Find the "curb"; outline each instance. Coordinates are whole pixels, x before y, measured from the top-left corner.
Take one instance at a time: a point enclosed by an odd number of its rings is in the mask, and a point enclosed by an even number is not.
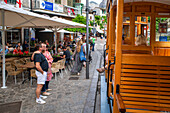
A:
[[[90,87],[86,101],[85,106],[83,110],[83,113],[94,113],[95,111],[95,105],[96,99],[97,87],[99,76],[99,74],[95,68],[93,75],[93,76]],[[96,53],[99,55],[97,56],[101,56],[99,57],[98,58],[98,59],[96,63],[96,68],[98,68],[100,64],[101,58],[100,57],[102,57],[98,51]]]

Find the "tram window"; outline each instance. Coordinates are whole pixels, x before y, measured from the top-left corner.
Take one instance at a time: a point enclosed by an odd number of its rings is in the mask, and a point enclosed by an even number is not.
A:
[[[145,37],[147,42],[146,43],[145,45],[149,46],[150,44],[150,17],[142,16],[135,16],[135,45],[139,45],[137,43],[138,38],[140,38],[140,36]]]
[[[166,42],[170,42],[170,18],[156,18],[156,29],[155,32],[156,30],[155,36],[156,34],[155,40],[158,41]]]
[[[127,44],[130,45],[131,44],[130,39],[130,17],[124,17],[123,20],[123,35],[122,36],[123,40],[123,44]]]

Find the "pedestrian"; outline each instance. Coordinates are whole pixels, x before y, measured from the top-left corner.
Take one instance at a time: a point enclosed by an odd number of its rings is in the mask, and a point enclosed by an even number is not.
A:
[[[45,52],[43,54],[46,58],[47,59],[49,68],[47,74],[47,79],[44,85],[43,86],[42,91],[41,89],[42,95],[46,96],[50,96],[48,95],[52,94],[47,92],[52,90],[53,89],[49,89],[49,83],[51,80],[53,76],[51,69],[51,64],[52,66],[53,59],[49,51],[48,52],[48,47],[47,49],[45,44],[42,45],[42,46],[45,50]]]
[[[81,39],[81,45],[82,43],[80,53],[80,59],[83,63],[83,66],[86,67],[86,44],[84,39],[84,44],[82,40]],[[90,47],[89,48],[90,50]]]
[[[49,68],[48,63],[45,57],[42,53],[46,52],[45,51],[45,50],[42,46],[44,45],[37,44],[38,51],[36,51],[34,52],[32,57],[34,61],[36,69],[37,82],[36,95],[36,102],[40,104],[44,104],[46,103],[43,99],[47,98],[48,97],[40,95],[41,93],[42,88],[45,83],[45,82],[47,78],[47,76],[48,66]],[[40,98],[44,98],[42,99]]]
[[[71,75],[80,75],[80,72],[82,69],[83,64],[81,60],[80,59],[80,58],[81,44],[82,46],[81,41],[80,39],[77,43],[77,47],[76,47],[74,52],[72,56],[72,60],[74,60],[75,61],[73,67],[71,71]]]
[[[67,47],[63,47],[64,53],[63,52],[63,57],[61,58],[66,58],[66,64],[69,64],[70,59],[71,55],[69,50],[67,49],[65,48]]]

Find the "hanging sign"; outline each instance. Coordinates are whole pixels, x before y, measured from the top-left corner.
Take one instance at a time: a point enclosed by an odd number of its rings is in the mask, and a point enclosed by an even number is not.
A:
[[[53,7],[53,11],[59,12],[63,12],[63,5],[59,4],[53,4],[54,6]]]
[[[167,33],[167,23],[159,23],[159,33]]]

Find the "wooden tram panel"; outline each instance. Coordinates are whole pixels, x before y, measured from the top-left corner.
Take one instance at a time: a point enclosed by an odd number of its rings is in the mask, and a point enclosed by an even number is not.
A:
[[[170,111],[170,61],[170,57],[158,56],[154,56],[134,55],[128,55],[126,54],[122,56],[122,64],[121,75],[120,94],[121,96],[126,108],[130,108],[126,110],[128,111],[126,112],[138,112],[137,110],[145,112],[150,112],[145,110],[158,111]]]

